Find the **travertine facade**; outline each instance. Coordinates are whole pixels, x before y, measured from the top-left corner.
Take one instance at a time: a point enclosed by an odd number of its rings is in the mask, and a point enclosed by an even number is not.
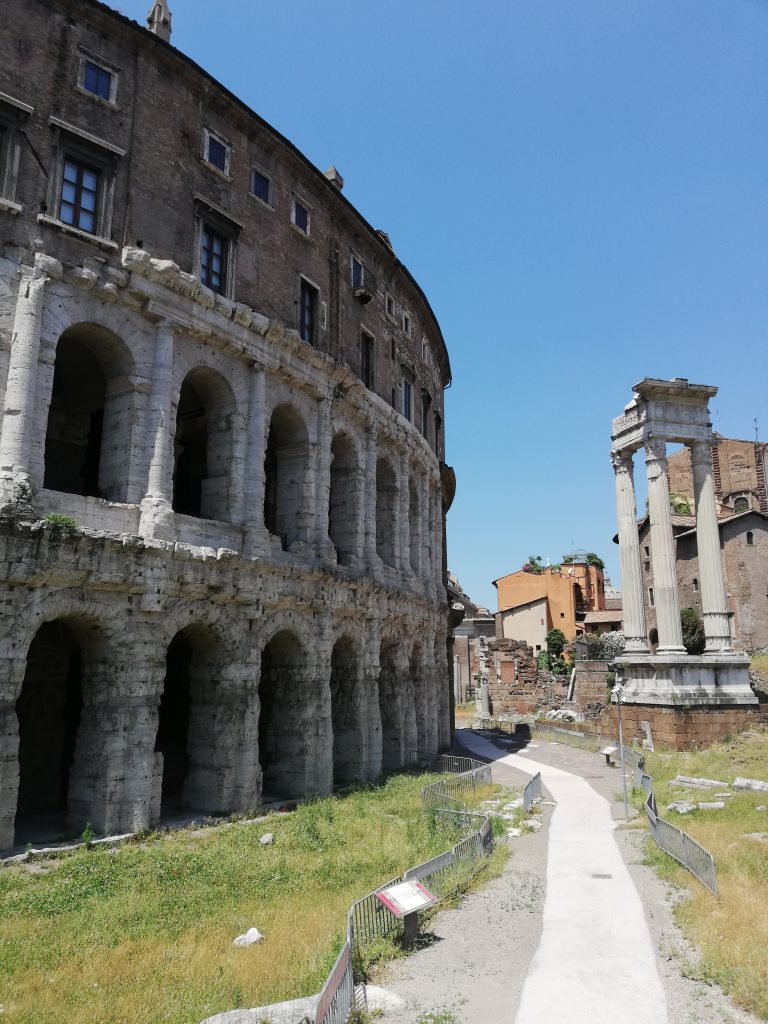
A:
[[[221,813],[251,808],[264,799],[304,796],[429,757],[451,740],[444,563],[444,515],[453,476],[442,460],[442,393],[451,373],[440,329],[423,293],[388,245],[342,197],[339,175],[322,176],[294,147],[165,41],[171,25],[157,14],[152,34],[92,0],[33,0],[10,6],[0,41],[0,458],[2,582],[0,646],[0,848],[11,846],[21,820],[61,813],[71,834],[89,820],[98,833],[147,827],[178,808]],[[47,521],[50,514],[75,518],[78,530]]]

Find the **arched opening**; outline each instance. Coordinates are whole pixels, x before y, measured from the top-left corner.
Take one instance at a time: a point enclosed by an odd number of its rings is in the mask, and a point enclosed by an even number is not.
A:
[[[218,373],[206,368],[198,368],[188,373],[181,386],[177,408],[174,445],[175,463],[173,486],[173,510],[179,513],[200,518],[227,522],[230,518],[230,472],[232,453],[232,414],[235,410],[234,398],[228,384]]]
[[[423,650],[421,644],[415,644],[410,659],[409,671],[410,683],[409,689],[412,693],[413,705],[413,722],[412,749],[417,750],[419,758],[425,758],[431,753],[429,732],[430,720],[430,711],[428,697],[428,689]]]
[[[309,705],[308,682],[306,675],[306,656],[304,647],[293,632],[285,630],[276,634],[265,647],[262,654],[259,688],[260,711],[259,720],[259,759],[262,772],[262,792],[264,801],[305,796],[307,788],[307,768],[309,724],[307,720],[313,711]]]
[[[362,712],[362,693],[360,674],[360,655],[356,644],[350,637],[342,637],[335,644],[332,652],[330,684],[333,737],[333,779],[335,787],[362,780],[366,775],[367,753],[367,737]]]
[[[337,434],[333,440],[331,450],[332,457],[330,473],[329,520],[329,536],[336,550],[338,563],[342,565],[348,564],[359,551],[360,493],[357,453],[350,437],[345,434]]]
[[[83,703],[82,674],[82,652],[75,634],[64,622],[58,620],[41,625],[30,645],[22,689],[16,704],[19,734],[19,784],[16,821],[16,838],[58,838],[66,834],[70,776],[75,756],[76,741]]]
[[[397,498],[397,487],[394,469],[388,460],[383,457],[377,460],[376,471],[376,543],[377,553],[385,564],[395,567],[395,533]]]
[[[740,496],[735,499],[734,504],[734,512],[738,513],[746,511],[749,509],[749,502],[748,498],[744,496]]]
[[[288,550],[295,541],[305,539],[306,528],[304,502],[309,450],[307,431],[303,421],[297,412],[288,405],[280,405],[274,411],[270,421],[264,467],[265,471],[265,490],[264,521],[269,533],[280,537],[283,550]]]
[[[398,666],[397,647],[393,642],[382,645],[380,656],[379,691],[379,703],[382,731],[382,772],[398,771],[403,766],[405,758],[403,727],[403,710]]]
[[[656,628],[652,628],[649,633],[649,644],[651,649],[651,653],[655,654],[657,650],[659,642],[658,630]]]
[[[749,547],[754,545],[754,535],[752,531],[747,531],[746,536],[746,543]]]
[[[419,519],[420,509],[418,489],[415,481],[412,477],[409,481],[409,558],[411,570],[415,573],[419,573],[420,551],[419,553],[420,541]]]
[[[57,345],[51,399],[48,415],[45,443],[44,488],[121,502],[127,501],[128,477],[126,466],[130,459],[134,393],[130,380],[134,363],[125,345],[112,333],[95,325],[82,324],[64,331]]]
[[[162,755],[161,816],[174,816],[187,809],[219,814],[229,809],[225,795],[229,785],[225,729],[221,720],[221,710],[225,703],[221,693],[221,681],[228,655],[218,636],[207,626],[193,625],[179,631],[169,644],[166,654],[166,669],[159,709],[155,749]]]

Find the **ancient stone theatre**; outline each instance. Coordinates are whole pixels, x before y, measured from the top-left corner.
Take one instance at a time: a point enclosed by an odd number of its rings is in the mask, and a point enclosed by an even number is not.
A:
[[[338,171],[319,172],[294,146],[171,44],[171,15],[164,0],[157,0],[144,28],[94,0],[32,0],[6,5],[0,44],[0,596],[0,849],[38,837],[37,826],[73,836],[89,821],[98,834],[142,829],[182,810],[219,814],[247,810],[270,798],[304,797],[430,757],[450,742],[443,515],[452,498],[453,474],[443,461],[443,395],[451,370],[441,331],[427,298],[389,244],[346,200]]]

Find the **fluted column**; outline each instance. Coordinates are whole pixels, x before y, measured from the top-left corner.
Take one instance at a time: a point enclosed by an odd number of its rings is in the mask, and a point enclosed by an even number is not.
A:
[[[271,539],[264,520],[265,457],[268,425],[266,421],[266,372],[261,366],[255,364],[251,367],[247,437],[247,464],[245,476],[244,524],[245,532],[244,553],[251,558],[269,554],[272,548]]]
[[[636,508],[636,500],[633,476],[633,464],[632,453],[612,453],[612,462],[615,474],[617,513],[623,612],[623,625],[625,636],[625,652],[630,653],[648,653],[644,605],[644,587],[641,564]]]
[[[695,441],[690,444],[693,475],[698,557],[704,629],[706,638],[705,653],[710,654],[732,653],[726,590],[721,556],[714,483],[711,448],[708,441]]]
[[[666,451],[666,443],[660,439],[652,439],[646,445],[646,463],[648,486],[651,550],[654,584],[654,592],[659,640],[658,654],[687,654],[683,644],[676,571],[675,548],[671,517]]]
[[[172,541],[174,535],[174,524],[172,510],[172,453],[171,388],[174,342],[174,324],[164,319],[156,325],[154,351],[145,443],[145,449],[149,456],[146,494],[141,503],[140,533],[144,536]]]
[[[45,287],[48,280],[61,278],[62,268],[60,262],[37,252],[34,268],[23,267],[16,303],[0,440],[0,472],[2,476],[2,504],[28,505],[31,499],[30,460],[32,439],[36,413],[36,394]]]

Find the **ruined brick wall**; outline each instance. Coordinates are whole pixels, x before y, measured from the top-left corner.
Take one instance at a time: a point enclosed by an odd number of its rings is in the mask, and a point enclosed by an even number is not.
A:
[[[510,639],[493,639],[486,642],[486,657],[490,699],[493,713],[497,715],[512,713],[527,715],[561,706],[567,694],[568,677],[558,677],[538,669],[533,649],[523,642]]]
[[[576,661],[575,666],[576,670],[573,700],[576,711],[590,718],[599,718],[605,708],[610,702],[610,689],[608,682],[609,663],[605,661]]]

